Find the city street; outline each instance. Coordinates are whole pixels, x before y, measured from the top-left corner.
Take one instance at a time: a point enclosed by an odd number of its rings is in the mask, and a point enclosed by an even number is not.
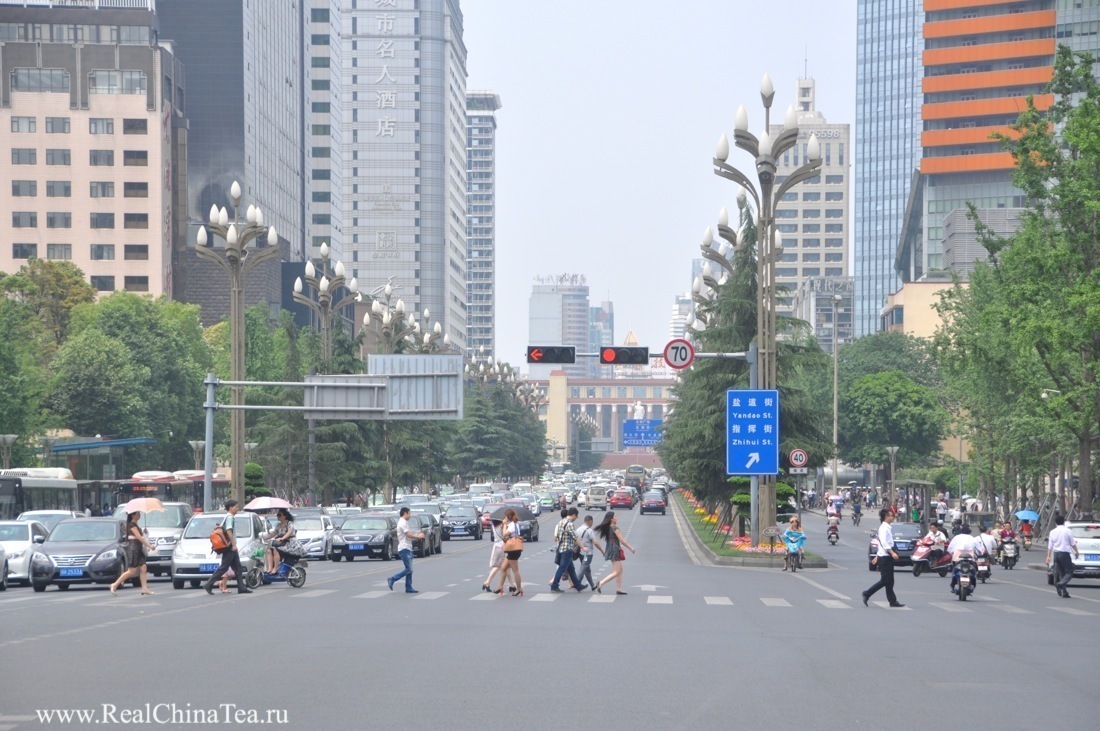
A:
[[[266,721],[268,711],[283,711],[290,728],[426,728],[475,728],[502,721],[520,729],[553,729],[581,724],[613,728],[749,727],[916,729],[959,719],[1021,729],[1052,718],[1065,728],[1094,726],[1096,706],[1090,665],[1100,607],[1100,582],[1075,582],[1072,600],[1058,599],[1042,572],[1026,568],[1043,560],[1044,550],[1032,550],[1014,572],[995,567],[992,580],[964,604],[951,597],[944,578],[899,572],[896,591],[905,609],[887,609],[881,592],[866,609],[859,594],[876,579],[866,566],[867,537],[878,523],[869,517],[857,530],[846,518],[838,547],[824,542],[824,518],[807,512],[808,550],[828,557],[830,569],[799,571],[701,566],[680,535],[687,527],[674,514],[640,516],[636,510],[618,513],[626,539],[639,550],[625,561],[625,595],[550,592],[553,517],[543,516],[542,542],[527,545],[522,562],[526,597],[498,597],[482,592],[490,542],[448,541],[441,556],[415,561],[416,596],[386,589],[385,578],[400,567],[398,562],[310,563],[306,586],[268,585],[250,596],[215,596],[157,581],[151,598],[127,587],[115,599],[103,588],[49,589],[44,595],[14,587],[0,597],[0,645],[5,667],[0,729],[57,728],[61,723],[38,723],[36,710],[90,709],[102,728],[129,710],[163,705],[160,714],[216,709],[221,720],[226,703]],[[607,572],[599,557],[597,579]]]

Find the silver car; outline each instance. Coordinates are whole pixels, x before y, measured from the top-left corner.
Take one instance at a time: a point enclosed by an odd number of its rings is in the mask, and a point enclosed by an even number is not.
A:
[[[83,512],[64,510],[38,510],[34,511],[26,511],[17,516],[16,520],[21,521],[35,521],[45,526],[47,531],[51,531],[60,522],[65,519],[72,518],[81,518],[85,517]]]
[[[50,531],[38,521],[0,521],[0,547],[6,555],[7,565],[7,579],[25,585],[30,585],[30,562],[36,545],[44,542]]]
[[[171,558],[171,576],[174,589],[183,589],[187,581],[193,587],[197,587],[216,572],[221,562],[221,557],[213,552],[209,538],[214,529],[226,516],[225,512],[198,514],[192,517],[183,531],[182,537],[173,550]],[[250,562],[252,553],[260,546],[258,537],[265,529],[263,520],[256,513],[240,512],[235,516],[234,535],[243,565]]]
[[[296,537],[311,558],[324,559],[333,558],[332,549],[335,527],[329,515],[307,515],[305,516],[296,516],[294,523]]]

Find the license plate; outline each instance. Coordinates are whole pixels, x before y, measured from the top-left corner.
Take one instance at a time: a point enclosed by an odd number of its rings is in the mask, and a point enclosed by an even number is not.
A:
[[[467,532],[467,529],[464,527],[456,527],[451,530],[455,534],[463,534]]]
[[[220,565],[221,564],[215,563],[203,563],[205,564],[200,564],[199,569],[200,573],[213,573],[217,571]]]
[[[357,543],[353,544],[349,544],[348,549],[354,551],[359,551],[364,550],[365,544],[361,543]]]
[[[1100,561],[1100,554],[1085,554],[1083,558],[1087,561]]]
[[[84,568],[61,568],[60,571],[60,577],[79,577],[84,575]]]

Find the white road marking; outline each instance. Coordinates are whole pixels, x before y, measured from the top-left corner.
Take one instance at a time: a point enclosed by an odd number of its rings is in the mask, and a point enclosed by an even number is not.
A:
[[[733,606],[733,602],[728,597],[722,596],[705,596],[704,600],[707,605],[722,606]]]
[[[997,609],[1007,613],[1014,614],[1034,614],[1031,611],[1021,608],[1009,605],[1002,605],[994,607]]]
[[[960,602],[930,602],[930,605],[949,612],[964,613],[972,613],[973,610],[960,605]]]
[[[370,591],[351,597],[357,599],[375,599],[393,594],[395,593],[387,590],[386,590],[381,590],[377,591]]]
[[[1070,607],[1048,607],[1048,609],[1075,616],[1096,616],[1096,613],[1088,612],[1083,610]]]
[[[558,594],[550,593],[536,593],[531,597],[529,601],[536,602],[551,602],[556,600],[559,596]]]
[[[780,598],[760,598],[760,601],[768,607],[790,607],[792,606],[787,600]]]
[[[890,608],[888,601],[873,601],[871,603],[879,607],[884,608]],[[907,605],[906,607],[902,608],[901,607],[902,611],[910,611],[913,609]]]
[[[836,599],[818,599],[817,602],[823,606],[830,609],[847,609],[851,607],[843,601]]]
[[[606,595],[599,594],[592,596],[588,599],[588,603],[611,603],[615,601],[616,597],[615,595]]]
[[[850,597],[827,587],[818,582],[808,578],[804,575],[795,573],[794,577],[830,595],[837,599],[846,601],[850,600]]]
[[[673,603],[673,596],[664,596],[652,595],[647,597],[647,604],[669,604],[669,605]]]
[[[290,595],[295,598],[311,598],[318,597],[333,593],[336,593],[337,590],[327,589],[316,589],[302,592],[300,591],[292,591]]]
[[[423,600],[433,600],[438,599],[450,593],[451,592],[421,592],[417,595],[413,597],[416,599]]]
[[[36,597],[30,596],[26,596],[24,597],[19,597],[7,599],[0,600],[0,606],[18,602],[31,600]]]

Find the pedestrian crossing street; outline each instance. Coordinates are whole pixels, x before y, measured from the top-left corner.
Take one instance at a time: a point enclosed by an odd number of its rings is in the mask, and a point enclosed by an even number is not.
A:
[[[263,594],[280,594],[279,598],[297,603],[331,597],[359,602],[400,601],[417,603],[445,601],[508,602],[607,604],[619,603],[670,606],[706,606],[717,610],[761,608],[781,612],[787,610],[840,610],[863,609],[860,598],[768,597],[670,594],[651,587],[628,587],[629,595],[617,596],[613,587],[606,587],[603,595],[586,590],[579,594],[572,590],[562,593],[551,592],[544,586],[525,584],[525,597],[516,597],[471,590],[465,586],[451,583],[445,590],[422,590],[414,596],[407,596],[398,585],[392,592],[382,583],[380,588],[363,591],[361,586],[354,589],[303,588],[298,590],[286,587],[259,590]],[[77,603],[90,607],[121,607],[125,606],[168,607],[199,600],[218,601],[220,597],[208,597],[202,590],[160,590],[152,597],[140,597],[137,592],[123,591],[117,598],[98,591],[71,592],[63,596],[12,597],[0,599],[0,609],[29,609],[40,603]],[[906,607],[891,611],[904,612],[928,610],[952,614],[962,614],[988,612],[1017,615],[1045,614],[1049,616],[1100,617],[1100,607],[1092,604],[1038,606],[1027,608],[1007,603],[986,595],[962,602],[945,598],[938,601],[907,600]],[[873,600],[870,605],[887,609],[886,600]]]

